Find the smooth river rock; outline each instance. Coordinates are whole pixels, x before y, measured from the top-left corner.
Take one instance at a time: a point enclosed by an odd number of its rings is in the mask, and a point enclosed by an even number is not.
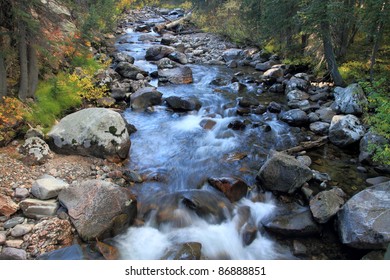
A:
[[[364,249],[384,249],[390,241],[390,182],[386,182],[368,188],[358,193],[348,200],[341,210],[338,213],[338,225],[340,238],[342,243],[355,248]]]
[[[88,156],[93,156],[108,159],[112,161],[119,161],[127,158],[131,144],[127,128],[127,124],[120,114],[109,109],[101,108],[88,108],[71,114],[65,117],[56,125],[52,129],[48,134],[50,147],[57,153],[66,154],[72,154]]]

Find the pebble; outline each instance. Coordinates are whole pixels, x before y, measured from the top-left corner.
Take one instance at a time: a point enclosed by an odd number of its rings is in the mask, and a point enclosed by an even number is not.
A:
[[[30,194],[28,189],[24,188],[21,188],[19,187],[15,189],[15,195],[14,193],[15,198],[22,199],[23,199],[27,198]]]
[[[14,237],[19,237],[23,236],[28,233],[32,230],[33,226],[32,224],[18,224],[20,225],[16,225],[11,231],[11,236]]]
[[[6,246],[9,247],[16,248],[20,249],[24,241],[19,239],[13,239],[11,240],[7,240],[5,243]]]
[[[24,217],[15,217],[9,220],[4,223],[4,228],[7,229],[13,228],[15,226],[19,224],[22,224],[24,221]]]
[[[14,248],[4,248],[1,253],[0,255],[0,259],[13,260],[26,260],[27,256],[27,254],[25,250]]]
[[[0,232],[0,245],[4,245],[6,241],[6,233],[4,232]]]

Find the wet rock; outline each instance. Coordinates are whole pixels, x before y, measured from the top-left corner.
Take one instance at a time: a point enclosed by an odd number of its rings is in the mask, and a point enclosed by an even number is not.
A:
[[[263,75],[263,77],[268,78],[272,78],[277,79],[283,77],[284,73],[284,69],[278,65],[275,65],[270,69],[266,71]]]
[[[285,92],[287,93],[293,90],[296,90],[307,91],[310,85],[310,82],[305,79],[299,78],[295,76],[293,76],[286,84]],[[308,97],[309,99],[309,96]]]
[[[202,105],[200,101],[195,97],[185,97],[171,96],[167,98],[166,97],[165,101],[169,107],[175,111],[184,112],[188,111],[199,110],[200,109]]]
[[[208,181],[210,185],[222,192],[231,202],[235,202],[246,196],[249,187],[248,186],[244,181],[238,178],[230,177],[224,177],[222,178],[209,178]]]
[[[201,249],[202,247],[201,243],[195,242],[189,242],[187,243],[180,244],[176,246],[174,247],[176,248],[172,248],[160,259],[165,260],[200,260],[202,255],[201,253]]]
[[[20,203],[19,205],[22,210],[24,215],[29,218],[39,219],[44,217],[51,216],[55,216],[59,205],[57,201],[53,199],[51,200],[26,199],[21,202]]]
[[[115,69],[115,71],[121,75],[122,77],[135,80],[136,79],[138,74],[142,74],[145,76],[147,76],[147,72],[132,64],[127,62],[121,62],[119,63],[118,63]]]
[[[326,135],[330,132],[329,131],[330,124],[325,122],[321,122],[317,121],[319,122],[314,122],[310,124],[310,130],[316,134],[319,135]]]
[[[84,260],[86,259],[83,253],[83,251],[80,245],[76,244],[74,245],[48,252],[38,256],[37,260]]]
[[[283,93],[285,89],[284,90],[284,85],[280,83],[276,83],[272,85],[269,89],[270,92],[281,93]]]
[[[140,183],[144,182],[143,181],[142,177],[136,172],[132,170],[126,170],[123,173],[123,177],[129,182]]]
[[[307,247],[302,243],[296,240],[294,240],[293,243],[293,254],[298,257],[302,256],[306,256],[307,254]]]
[[[210,223],[214,224],[218,224],[227,219],[232,210],[232,203],[226,198],[216,193],[204,190],[191,190],[187,191],[182,191],[168,194],[161,197],[150,197],[149,202],[141,204],[139,211],[141,219],[148,219],[151,212],[155,213],[155,221],[157,225],[168,224],[174,227],[184,227],[190,225],[193,221],[188,218],[195,214]]]
[[[5,248],[1,251],[0,256],[0,260],[25,260],[27,259],[27,255],[26,251],[22,249],[10,248]]]
[[[230,122],[228,126],[228,128],[232,129],[233,130],[245,130],[246,126],[245,122],[241,120],[235,120],[231,122]]]
[[[129,90],[131,89],[121,88],[112,88],[111,91],[110,96],[118,102],[120,101],[124,101],[128,100],[128,99],[130,95]]]
[[[199,125],[204,129],[207,130],[212,130],[213,128],[216,124],[217,123],[213,120],[209,119],[203,119],[200,123]]]
[[[249,97],[243,97],[239,99],[238,105],[242,107],[251,107],[260,105],[260,102],[257,100],[253,98]]]
[[[14,217],[10,219],[5,222],[3,227],[6,229],[8,229],[12,228],[17,225],[23,223],[25,219],[24,217]]]
[[[242,91],[246,88],[246,85],[245,85],[241,83],[236,81],[229,85],[230,89],[234,90],[233,91],[233,92],[238,93]]]
[[[174,36],[170,34],[166,33],[165,35],[164,33],[161,39],[161,44],[164,45],[168,46],[177,41],[176,36]]]
[[[308,119],[307,114],[303,111],[299,109],[294,109],[287,111],[280,114],[280,119],[288,124],[292,126],[297,126],[299,127],[304,126],[308,123]]]
[[[314,112],[310,112],[308,115],[309,121],[311,123],[318,122],[320,120],[319,116],[315,113]]]
[[[131,56],[125,52],[119,52],[114,55],[114,62],[118,63],[122,62],[126,62],[132,64],[134,64],[135,58]]]
[[[337,115],[332,118],[332,121],[329,130],[329,140],[334,144],[341,147],[344,147],[357,142],[364,136],[365,132],[365,128],[360,122],[360,121],[356,116],[352,115],[347,115],[345,116],[341,115]]]
[[[310,201],[310,209],[315,220],[320,223],[325,223],[329,221],[333,216],[337,214],[337,213],[345,203],[346,194],[339,188],[334,188],[328,191],[323,191],[314,196]]]
[[[237,60],[243,57],[243,50],[241,49],[228,49],[222,53],[222,57],[225,62],[228,62],[233,60]]]
[[[276,191],[292,193],[306,182],[312,178],[312,171],[306,166],[301,163],[293,157],[285,154],[277,152],[273,152],[270,157],[261,168],[257,175],[257,178],[263,188],[273,191]]]
[[[45,141],[40,138],[36,137],[31,137],[26,140],[24,144],[20,147],[19,148],[19,153],[23,155],[23,159],[22,160],[25,164],[30,165],[41,165],[47,162],[51,157],[51,152],[49,147]]]
[[[127,128],[127,124],[119,113],[103,108],[87,108],[71,114],[62,119],[58,124],[54,126],[48,134],[50,147],[56,152],[63,154],[72,154],[97,157],[117,161],[127,158],[131,144]]]
[[[337,87],[334,90],[335,103],[334,104],[336,112],[343,114],[349,114],[360,115],[363,113],[364,109],[368,102],[363,90],[359,84],[352,84],[345,88]]]
[[[372,186],[373,185],[375,185],[390,181],[390,177],[381,176],[377,176],[379,177],[369,178],[366,180],[366,183]]]
[[[187,58],[185,54],[177,51],[175,51],[171,53],[167,57],[173,61],[177,62],[181,64],[187,64],[188,62]]]
[[[303,91],[295,89],[287,93],[287,97],[288,101],[300,101],[309,99],[309,94]]]
[[[48,218],[45,218],[35,225],[31,233],[25,236],[26,243],[28,243],[27,251],[33,256],[39,256],[39,255],[71,245],[73,241],[73,230],[71,224],[68,220],[62,220],[56,217],[52,217]]]
[[[157,62],[157,66],[159,70],[164,69],[170,69],[174,68],[179,67],[179,64],[176,62],[168,58],[163,58]]]
[[[313,179],[318,181],[321,182],[326,181],[330,181],[331,179],[331,177],[326,173],[322,173],[318,171],[314,170],[313,171]]]
[[[296,159],[304,165],[308,167],[312,164],[312,161],[310,157],[308,156],[298,156]]]
[[[151,46],[146,52],[145,59],[149,61],[157,61],[165,57],[168,57],[171,53],[175,52],[175,49],[172,47],[167,46],[163,45],[153,45],[155,46]]]
[[[159,82],[163,83],[182,84],[189,84],[193,82],[193,80],[192,71],[190,67],[186,66],[180,66],[182,67],[178,67],[171,69],[162,69],[158,71],[159,78]]]
[[[37,198],[39,199],[44,200],[57,197],[60,191],[66,188],[70,185],[62,180],[61,180],[49,175],[47,175],[39,179],[34,182],[31,189],[31,193]]]
[[[301,101],[297,100],[293,100],[288,102],[288,106],[292,109],[299,109],[303,111],[309,111],[311,108],[310,102],[307,100],[303,100]]]
[[[36,137],[43,139],[44,139],[44,135],[41,129],[37,128],[30,128],[26,133],[24,139],[28,140],[27,139],[29,138]]]
[[[28,233],[32,230],[33,226],[32,224],[19,224],[12,228],[11,232],[11,236],[14,237],[21,237]]]
[[[307,236],[318,235],[320,231],[319,227],[313,219],[310,210],[305,208],[298,210],[294,210],[293,213],[284,214],[278,214],[271,218],[262,221],[262,225],[269,231],[290,237],[303,237]]]
[[[268,105],[267,110],[272,113],[280,113],[282,109],[282,106],[280,104],[273,101]]]
[[[59,197],[60,203],[68,209],[68,213],[72,222],[76,228],[79,234],[85,241],[94,240],[97,238],[101,239],[114,236],[127,228],[134,219],[136,214],[136,200],[129,190],[108,182],[99,180],[88,180],[60,192]]]
[[[314,102],[322,101],[326,101],[329,97],[329,96],[328,92],[324,91],[325,92],[320,92],[311,96],[310,97],[309,99]]]
[[[258,114],[259,115],[263,114],[267,111],[267,107],[261,104],[260,105],[253,109],[252,111],[254,114]]]
[[[320,121],[324,122],[331,123],[332,119],[336,114],[337,113],[330,108],[328,107],[324,107],[326,108],[321,108],[315,111],[315,112],[319,117]]]
[[[272,68],[272,66],[276,65],[277,63],[277,62],[270,60],[271,61],[267,61],[262,63],[258,63],[255,65],[255,69],[258,71],[260,71],[264,72]]]
[[[158,91],[157,90],[156,88],[152,87],[146,87],[138,90],[130,96],[130,104],[131,108],[136,109],[143,109],[156,105],[160,105],[162,102],[162,93]]]
[[[149,32],[151,31],[151,27],[149,25],[144,24],[136,26],[135,31],[138,32]]]
[[[1,192],[0,195],[0,214],[8,217],[15,213],[19,208],[19,207],[9,196],[3,195]]]
[[[373,145],[377,146],[381,146],[387,143],[386,139],[382,136],[376,134],[369,131],[363,137],[360,141],[360,143],[359,148],[360,146],[359,162],[370,164],[374,164],[373,160],[374,150],[369,148]]]
[[[386,182],[366,189],[356,194],[346,202],[342,209],[338,213],[338,225],[340,238],[342,243],[355,248],[364,249],[384,249],[390,241],[390,182]]]

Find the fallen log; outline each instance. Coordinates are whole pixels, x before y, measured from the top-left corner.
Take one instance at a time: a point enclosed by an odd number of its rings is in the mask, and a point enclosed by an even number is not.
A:
[[[327,143],[328,142],[328,138],[329,137],[325,136],[313,141],[301,142],[298,146],[288,149],[284,150],[283,152],[284,152],[291,155],[302,151],[320,147]]]
[[[155,26],[153,29],[155,32],[160,33],[164,30],[171,30],[175,28],[181,24],[187,21],[189,21],[192,15],[192,12],[189,12],[188,14],[184,16],[177,20],[170,22],[166,22]]]

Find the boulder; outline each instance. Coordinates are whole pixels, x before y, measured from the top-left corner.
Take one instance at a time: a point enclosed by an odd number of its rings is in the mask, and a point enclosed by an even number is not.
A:
[[[264,72],[272,68],[272,66],[276,65],[278,63],[274,61],[267,61],[262,63],[257,63],[255,66],[255,68],[256,70]]]
[[[336,112],[332,110],[332,109],[328,107],[324,107],[317,110],[315,112],[319,117],[320,121],[324,122],[331,123],[332,119],[336,114]]]
[[[298,126],[298,127],[306,125],[308,123],[308,119],[307,114],[303,111],[299,109],[294,109],[287,111],[280,114],[280,120],[281,120],[292,126]]]
[[[202,105],[199,100],[195,97],[185,97],[171,96],[167,98],[166,97],[165,101],[169,107],[175,111],[183,112],[188,111],[198,110],[200,109]]]
[[[356,84],[352,84],[345,88],[337,87],[334,90],[335,104],[334,102],[335,112],[343,114],[349,114],[360,115],[363,113],[364,109],[368,102],[363,90],[360,85],[355,83]]]
[[[169,57],[167,56],[174,52],[175,52],[175,48],[163,45],[153,45],[155,46],[151,46],[146,52],[145,59],[149,61],[157,61],[165,57]]]
[[[370,131],[369,130],[363,137],[360,141],[360,147],[359,162],[370,164],[373,164],[373,161],[374,149],[370,149],[370,146],[374,145],[377,146],[382,146],[387,143],[388,143],[384,137],[376,134]]]
[[[135,217],[137,211],[136,200],[129,190],[118,186],[110,182],[98,180],[89,180],[63,190],[59,195],[59,200],[68,210],[69,217],[82,239],[86,241],[91,241],[97,238],[102,239],[114,236],[122,232],[131,224]]]
[[[319,122],[314,122],[310,124],[310,130],[316,134],[321,135],[327,135],[329,131],[330,124],[325,122],[321,122],[317,121]]]
[[[234,48],[226,50],[222,53],[222,57],[225,62],[229,62],[230,61],[239,59],[243,57],[243,50],[241,49],[237,49]]]
[[[57,197],[59,193],[62,189],[66,188],[70,185],[62,180],[61,180],[49,175],[45,175],[39,179],[34,182],[31,189],[31,193],[37,198],[43,200],[44,200]]]
[[[280,104],[276,102],[273,101],[268,105],[267,110],[272,113],[280,113],[282,109],[282,108],[281,104]]]
[[[170,69],[174,68],[179,67],[179,64],[176,62],[167,57],[161,59],[157,62],[157,66],[159,70],[164,69]]]
[[[144,109],[151,106],[158,105],[162,103],[162,93],[158,91],[157,90],[156,88],[152,87],[146,87],[138,90],[130,96],[130,104],[131,108],[136,109]]]
[[[58,202],[54,199],[50,200],[27,199],[25,199],[19,203],[19,205],[22,210],[24,215],[29,218],[39,219],[44,217],[57,215],[56,214],[56,212],[59,206]]]
[[[185,54],[177,51],[175,51],[171,53],[168,56],[168,58],[172,60],[181,64],[187,64],[188,62],[187,58]]]
[[[49,144],[55,152],[63,154],[74,154],[88,156],[93,156],[108,159],[114,161],[122,160],[128,157],[129,150],[131,145],[126,123],[120,114],[109,109],[101,108],[88,108],[71,114],[65,117],[56,125],[52,129],[48,134],[49,140]]]
[[[261,222],[264,227],[269,231],[290,237],[304,237],[308,236],[317,235],[321,232],[320,231],[319,227],[313,219],[310,210],[306,208],[304,208],[297,210],[294,209],[292,213],[281,213],[274,216],[270,218],[266,219]]]
[[[285,91],[287,93],[293,90],[296,90],[307,91],[310,85],[310,83],[308,80],[294,76],[289,80],[287,81]]]
[[[246,196],[249,186],[242,180],[238,178],[230,177],[225,177],[221,178],[209,178],[208,181],[210,185],[222,192],[231,202],[235,202]]]
[[[273,191],[276,191],[292,193],[306,182],[312,178],[312,171],[308,167],[304,165],[293,157],[279,152],[272,152],[270,157],[261,168],[257,174],[257,178],[263,188]]]
[[[337,214],[337,213],[345,203],[346,194],[339,188],[334,188],[328,191],[324,191],[320,192],[316,195],[310,200],[310,209],[315,220],[320,223],[325,223],[329,221],[333,216]]]
[[[191,68],[187,66],[180,66],[182,67],[178,67],[171,69],[162,69],[158,71],[159,81],[160,82],[164,83],[179,84],[189,84],[193,82],[193,77]]]
[[[0,214],[8,217],[12,215],[18,211],[19,207],[10,197],[0,193]]]
[[[272,78],[277,79],[283,77],[284,73],[284,69],[281,67],[277,67],[280,65],[275,65],[270,69],[266,71],[263,75],[264,78]]]
[[[287,93],[287,97],[288,101],[294,101],[296,100],[300,101],[309,99],[310,95],[305,92],[301,90],[295,89]]]
[[[357,142],[364,136],[365,132],[365,128],[360,122],[360,121],[356,116],[352,115],[335,115],[332,120],[329,130],[329,140],[334,144],[341,147],[345,147],[349,145]]]
[[[119,73],[122,77],[135,80],[136,79],[138,74],[143,74],[141,75],[147,76],[148,74],[147,72],[132,64],[127,62],[119,62],[116,67],[115,70],[118,74]]]
[[[47,162],[51,157],[51,152],[49,146],[45,141],[38,137],[31,137],[26,140],[24,144],[20,147],[19,148],[19,153],[23,155],[22,161],[26,164],[29,165],[41,165]]]
[[[241,97],[240,99],[239,97],[238,105],[242,107],[254,107],[260,105],[260,102],[256,99],[252,97]]]
[[[340,238],[342,243],[355,248],[364,249],[384,249],[390,241],[390,182],[386,182],[366,189],[356,194],[346,202],[342,209],[338,213],[338,225]]]
[[[25,236],[26,243],[28,243],[27,251],[33,256],[39,256],[42,254],[68,246],[72,245],[74,237],[73,230],[71,223],[67,220],[62,220],[57,217],[47,217],[39,221],[33,228],[30,234]]]
[[[299,109],[306,112],[307,110],[308,112],[311,108],[310,102],[307,100],[300,100],[302,101],[297,100],[293,100],[288,102],[288,106],[292,109]]]
[[[118,63],[122,62],[126,62],[132,64],[134,63],[135,59],[135,58],[125,52],[119,52],[115,54],[114,55],[114,62]]]
[[[164,260],[200,260],[202,255],[201,252],[202,244],[197,242],[186,242],[188,243],[184,243],[177,245],[173,248],[169,249],[167,253],[160,259]]]

